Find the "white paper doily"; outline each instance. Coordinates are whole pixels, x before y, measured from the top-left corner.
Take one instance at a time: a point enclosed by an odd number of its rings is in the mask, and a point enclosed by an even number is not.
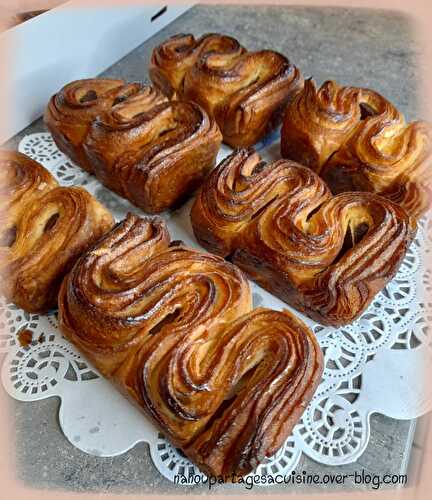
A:
[[[351,325],[338,329],[321,326],[298,313],[317,335],[325,355],[325,369],[322,381],[312,401],[291,436],[275,456],[259,466],[257,474],[288,474],[295,469],[302,453],[321,463],[335,465],[353,462],[364,452],[370,436],[369,416],[375,412],[401,419],[412,419],[430,410],[432,406],[422,376],[432,360],[432,340],[427,321],[432,319],[432,304],[426,299],[432,288],[432,271],[425,266],[432,240],[432,216],[427,216],[421,221],[418,233],[396,277],[376,298],[360,319]],[[55,396],[61,399],[59,419],[62,430],[69,441],[84,452],[100,456],[111,456],[123,453],[142,440],[148,443],[154,464],[167,479],[174,480],[174,475],[200,475],[196,467],[165,439],[148,420],[93,369],[58,331],[56,311],[46,315],[28,314],[12,305],[0,302],[0,351],[7,352],[2,369],[2,379],[5,389],[12,397],[21,401],[33,401]],[[140,212],[135,207],[103,187],[95,178],[82,171],[57,149],[49,133],[37,133],[23,137],[18,149],[43,164],[64,185],[83,185],[110,209],[119,221],[129,210]],[[196,247],[189,220],[190,202],[178,210],[165,215],[172,238]],[[285,304],[252,283],[254,304],[278,309],[287,308]],[[276,158],[278,154],[277,132],[258,146],[264,158]],[[33,342],[27,348],[18,343],[16,334],[23,328],[33,332]],[[222,147],[218,161],[231,150]]]

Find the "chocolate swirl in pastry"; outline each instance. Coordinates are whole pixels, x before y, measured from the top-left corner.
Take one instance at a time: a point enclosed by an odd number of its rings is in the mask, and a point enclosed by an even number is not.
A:
[[[288,436],[314,392],[322,373],[322,354],[312,332],[290,313],[261,309],[251,310],[251,292],[247,281],[236,267],[216,256],[190,249],[180,244],[170,244],[165,225],[161,219],[140,218],[130,214],[89,252],[81,257],[63,283],[59,296],[59,318],[62,331],[106,377],[112,380],[131,401],[146,412],[175,445],[179,447],[205,472],[212,474],[247,474],[266,457],[274,454]]]
[[[363,92],[364,99],[367,103],[383,101],[380,109],[360,123],[353,134],[329,160],[324,166],[321,174],[335,194],[349,190],[359,190],[379,193],[398,201],[413,217],[419,217],[431,204],[430,190],[432,183],[432,127],[425,122],[419,121],[407,123],[402,115],[386,100],[372,91]]]
[[[432,203],[432,189],[431,182],[426,179],[425,181],[418,179],[411,181],[409,177],[407,178],[402,175],[398,180],[398,182],[392,184],[390,188],[388,188],[381,193],[381,195],[402,206],[413,217],[418,218],[428,210]]]
[[[324,178],[334,194],[355,190],[375,192],[398,202],[414,217],[420,216],[430,203],[431,126],[423,122],[406,123],[404,117],[392,104],[379,94],[371,90],[352,87],[342,87],[331,81],[326,81],[318,91],[312,80],[308,80],[303,90],[286,109],[281,135],[281,154],[285,158],[297,161],[312,168]]]
[[[199,242],[207,249],[231,260],[263,287],[320,323],[338,326],[352,322],[364,311],[373,298],[395,274],[415,233],[415,223],[402,208],[385,198],[371,193],[348,193],[332,196],[324,181],[310,169],[288,160],[281,160],[268,164],[260,160],[259,155],[250,150],[239,150],[227,158],[211,173],[199,192],[191,211],[193,230]]]
[[[2,245],[0,249],[2,285],[2,293],[10,300],[26,311],[33,312],[43,312],[55,306],[60,283],[64,276],[71,268],[78,256],[92,245],[98,238],[112,227],[113,221],[111,214],[84,189],[59,187],[49,172],[36,162],[19,153],[8,152],[1,155],[2,178],[1,193],[9,192],[10,196],[7,206],[7,224],[2,236]]]
[[[196,40],[192,34],[178,34],[171,37],[155,48],[152,53],[149,69],[149,74],[152,81],[167,97],[174,98],[178,96],[178,91],[181,94],[186,73],[193,67],[202,56],[211,52],[224,54],[226,58],[230,57],[235,58],[244,54],[247,50],[235,39],[226,35],[214,34],[207,34]]]
[[[51,97],[44,116],[45,123],[51,133],[58,148],[84,169],[92,173],[94,168],[88,162],[82,150],[83,141],[93,120],[102,112],[112,107],[116,102],[120,101],[132,91],[137,88],[140,84],[132,84],[127,87],[123,80],[101,79],[85,79],[72,82],[63,87],[59,92]]]
[[[216,34],[207,34],[196,40],[192,35],[181,34],[170,38],[154,49],[150,63],[149,74],[154,84],[169,97],[179,97],[197,102],[210,114],[214,116],[222,132],[224,142],[234,147],[243,147],[252,145],[277,126],[281,120],[283,109],[303,87],[303,79],[299,70],[284,56],[276,52],[268,50],[249,52],[234,39],[228,36]]]
[[[81,122],[82,113],[73,118],[81,124],[79,139],[69,143],[67,147],[57,137],[65,124],[60,117],[55,122],[56,110],[55,105],[68,87],[80,88],[80,81],[66,87],[52,98],[45,115],[45,121],[60,149],[68,154],[70,149],[75,149],[76,153],[73,158],[84,168],[92,172],[108,187],[147,212],[160,212],[178,204],[199,185],[210,168],[214,166],[215,160],[222,138],[216,123],[196,103],[176,101],[171,103],[157,90],[152,87],[133,84],[118,87],[95,100],[94,112],[86,114]],[[98,80],[84,81],[87,92],[97,92],[92,88],[98,88]]]
[[[154,106],[152,96],[155,92],[150,86],[133,97],[114,107],[96,120],[92,125],[86,139],[84,146],[87,156],[94,166],[95,174],[105,185],[147,212],[159,212],[173,206],[198,187],[209,170],[214,164],[221,141],[220,132],[215,122],[196,103],[175,101],[162,103]]]
[[[334,152],[338,150],[352,133],[359,122],[361,117],[361,111],[359,103],[360,97],[360,89],[351,87],[342,87],[333,81],[326,81],[318,91],[313,80],[308,78],[305,83],[303,91],[298,94],[286,109],[281,132],[281,151],[282,157],[290,159],[310,167],[319,174],[323,165]]]
[[[47,192],[59,185],[50,172],[37,162],[25,155],[14,151],[0,150],[0,214],[1,230],[0,243],[1,247],[7,247],[12,243],[16,236],[16,225],[26,210],[26,208]]]

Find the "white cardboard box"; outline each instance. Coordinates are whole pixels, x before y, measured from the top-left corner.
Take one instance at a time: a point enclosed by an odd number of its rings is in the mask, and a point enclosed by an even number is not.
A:
[[[154,34],[191,7],[191,3],[182,5],[152,4],[112,5],[104,7],[85,7],[72,0],[8,30],[0,34],[0,50],[9,50],[8,82],[10,86],[8,98],[8,118],[5,129],[1,133],[0,142],[7,140],[41,116],[50,96],[65,84],[75,79],[95,76],[106,69]]]

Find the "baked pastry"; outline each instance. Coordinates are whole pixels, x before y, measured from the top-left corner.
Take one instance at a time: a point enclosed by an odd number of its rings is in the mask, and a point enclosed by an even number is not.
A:
[[[281,156],[290,159],[307,166],[319,173],[329,158],[351,135],[361,119],[360,98],[361,89],[352,87],[343,87],[332,81],[327,81],[317,90],[315,83],[312,79],[306,79],[303,91],[298,94],[286,109],[281,132]]]
[[[51,97],[44,116],[45,123],[52,135],[57,147],[77,164],[92,174],[94,168],[88,162],[82,146],[90,126],[97,116],[125,98],[132,91],[139,88],[139,84],[132,84],[128,86],[123,80],[105,79],[84,79],[71,82],[65,86],[57,93]]]
[[[311,167],[324,178],[334,194],[355,190],[379,193],[399,203],[414,217],[418,217],[430,206],[432,175],[430,171],[432,144],[432,129],[427,123],[420,121],[406,123],[404,117],[388,100],[372,90],[352,87],[342,87],[333,81],[327,81],[317,90],[313,80],[308,80],[303,89],[286,109],[281,134],[281,153],[284,158],[290,159]]]
[[[228,259],[245,271],[249,277],[278,297],[322,324],[338,326],[352,322],[364,311],[374,297],[395,274],[415,233],[416,223],[400,206],[385,198],[372,193],[350,192],[333,196],[323,180],[310,169],[292,161],[284,160],[266,164],[255,151],[242,149],[226,158],[208,177],[199,192],[191,211],[192,226],[199,243],[209,250]]]
[[[363,99],[369,103],[382,100],[386,102],[380,106],[382,110],[362,121],[353,134],[327,162],[324,166],[321,174],[334,193],[355,190],[369,191],[382,194],[398,202],[412,215],[418,219],[430,206],[432,199],[430,190],[432,185],[432,129],[430,125],[422,121],[407,123],[402,114],[380,96],[370,91],[366,95],[363,90]]]
[[[2,248],[11,246],[16,237],[16,225],[26,211],[26,207],[34,202],[39,198],[49,191],[58,186],[57,182],[47,169],[27,156],[18,152],[6,150],[0,150],[0,219],[1,223],[0,230],[1,231],[0,242]]]
[[[222,132],[224,142],[233,147],[245,147],[253,145],[280,123],[283,109],[303,87],[303,78],[299,70],[284,56],[274,51],[268,50],[249,52],[235,39],[225,35],[215,34],[207,34],[196,40],[192,34],[179,34],[165,41],[153,50],[149,70],[150,79],[168,97],[192,100],[200,104],[210,115],[214,116]]]
[[[3,151],[0,155],[0,189],[2,204],[2,229],[0,253],[0,268],[2,280],[2,292],[6,298],[28,312],[44,312],[56,305],[59,286],[64,276],[71,268],[77,257],[91,246],[98,238],[112,227],[113,219],[110,213],[84,189],[76,187],[60,187],[48,171],[41,165],[22,154],[10,151]]]
[[[313,333],[289,312],[279,312],[262,308],[251,311],[251,292],[247,281],[239,269],[219,257],[190,249],[177,242],[170,243],[166,227],[161,219],[141,218],[130,214],[89,252],[81,257],[63,283],[59,295],[59,317],[61,330],[105,376],[115,383],[127,398],[148,414],[170,440],[206,473],[243,475],[255,468],[265,457],[274,454],[287,438],[314,392],[322,373],[322,355]]]
[[[195,103],[178,101],[170,102],[157,89],[136,83],[128,84],[118,80],[94,80],[75,81],[65,87],[51,99],[45,114],[45,122],[59,148],[85,169],[92,173],[108,187],[137,206],[148,212],[159,212],[177,205],[199,185],[210,168],[214,166],[216,157],[222,138],[216,123]]]

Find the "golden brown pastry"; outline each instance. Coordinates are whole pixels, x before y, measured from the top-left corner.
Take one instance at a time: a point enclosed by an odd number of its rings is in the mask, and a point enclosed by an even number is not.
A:
[[[154,49],[150,63],[149,74],[152,81],[165,95],[194,101],[201,105],[210,115],[214,116],[222,132],[224,142],[233,147],[245,147],[254,144],[279,124],[285,107],[303,87],[303,79],[299,70],[284,56],[276,52],[268,50],[249,52],[235,39],[225,35],[215,34],[207,34],[198,39],[189,34],[180,34],[170,38]]]
[[[6,298],[28,312],[43,312],[56,305],[59,286],[64,276],[70,269],[78,256],[87,249],[103,234],[112,227],[113,221],[111,214],[84,189],[76,187],[67,188],[58,186],[51,174],[39,164],[22,154],[11,152],[2,152],[0,156],[1,178],[0,192],[5,212],[0,251],[0,268],[2,280],[2,292]]]
[[[426,178],[425,180],[417,179],[411,181],[409,177],[402,176],[388,188],[381,192],[381,195],[400,205],[413,217],[417,219],[429,209],[432,203],[432,188],[430,180]]]
[[[432,127],[425,122],[419,121],[407,123],[402,115],[382,97],[371,91],[363,92],[363,100],[369,104],[381,100],[385,103],[376,115],[371,115],[360,123],[353,134],[327,162],[324,166],[321,174],[335,194],[349,190],[369,191],[382,194],[398,202],[413,216],[417,218],[429,208],[431,200],[430,193],[432,182]]]
[[[177,205],[201,183],[208,170],[213,167],[222,138],[216,123],[195,103],[178,101],[170,102],[156,89],[136,83],[110,89],[104,93],[97,89],[106,87],[108,81],[94,79],[75,82],[67,86],[51,99],[45,115],[45,121],[59,148],[84,168],[92,173],[108,187],[137,206],[148,212],[159,212]],[[81,89],[94,100],[86,99],[77,112],[71,112],[67,106],[60,115],[58,102],[63,103],[72,89]],[[64,130],[69,128],[73,121],[73,129],[69,141],[64,138]],[[81,107],[95,103],[83,112]],[[78,103],[80,94],[75,90]]]
[[[84,145],[87,156],[94,167],[95,174],[105,185],[147,212],[156,213],[176,205],[199,186],[207,173],[214,165],[222,137],[216,124],[197,104],[190,102],[164,102],[154,106],[154,96],[156,92],[150,87],[145,87],[142,91],[99,117],[92,125],[86,138]]]
[[[27,206],[30,205],[47,192],[59,185],[50,172],[37,162],[25,155],[14,151],[4,150],[0,150],[0,221],[1,225],[0,229],[1,233],[0,240],[1,247],[8,247],[14,240],[16,236],[16,225],[26,210]]]
[[[89,252],[81,257],[63,283],[59,296],[59,316],[61,330],[105,376],[112,380],[128,399],[148,414],[173,443],[177,446],[206,473],[243,475],[255,468],[265,457],[273,455],[287,438],[313,394],[322,374],[322,355],[313,333],[291,314],[262,308],[251,311],[251,292],[247,281],[236,267],[216,256],[190,249],[178,243],[170,244],[166,226],[161,219],[140,218],[130,214]]]
[[[319,174],[324,164],[333,153],[338,150],[341,146],[353,132],[361,119],[360,98],[360,88],[343,87],[332,81],[326,81],[318,90],[312,78],[305,81],[304,90],[298,94],[286,109],[281,132],[281,151],[282,157],[296,161],[311,168]]]
[[[132,84],[128,86],[123,80],[103,79],[85,79],[71,82],[65,86],[57,93],[51,97],[44,116],[45,123],[59,149],[72,159],[76,163],[89,172],[93,173],[93,167],[88,162],[82,150],[83,141],[93,120],[104,111],[112,107],[116,102],[120,102],[134,89],[138,88],[140,84]]]
[[[334,194],[358,190],[378,193],[400,203],[413,217],[418,217],[429,207],[432,176],[430,172],[432,130],[429,124],[420,121],[407,123],[402,115],[392,104],[379,94],[371,90],[352,87],[342,87],[333,81],[326,81],[318,91],[313,81],[308,79],[303,90],[286,109],[281,134],[281,153],[284,158],[290,159],[311,167],[324,178]]]
[[[261,160],[258,154],[250,150],[239,150],[227,158],[210,174],[200,190],[191,211],[193,230],[200,244],[209,250],[231,260],[262,286],[286,302],[322,324],[337,326],[352,322],[364,311],[374,297],[395,274],[415,233],[416,223],[400,206],[383,197],[371,193],[351,192],[333,196],[323,180],[310,169],[288,160],[280,160],[269,164]]]

